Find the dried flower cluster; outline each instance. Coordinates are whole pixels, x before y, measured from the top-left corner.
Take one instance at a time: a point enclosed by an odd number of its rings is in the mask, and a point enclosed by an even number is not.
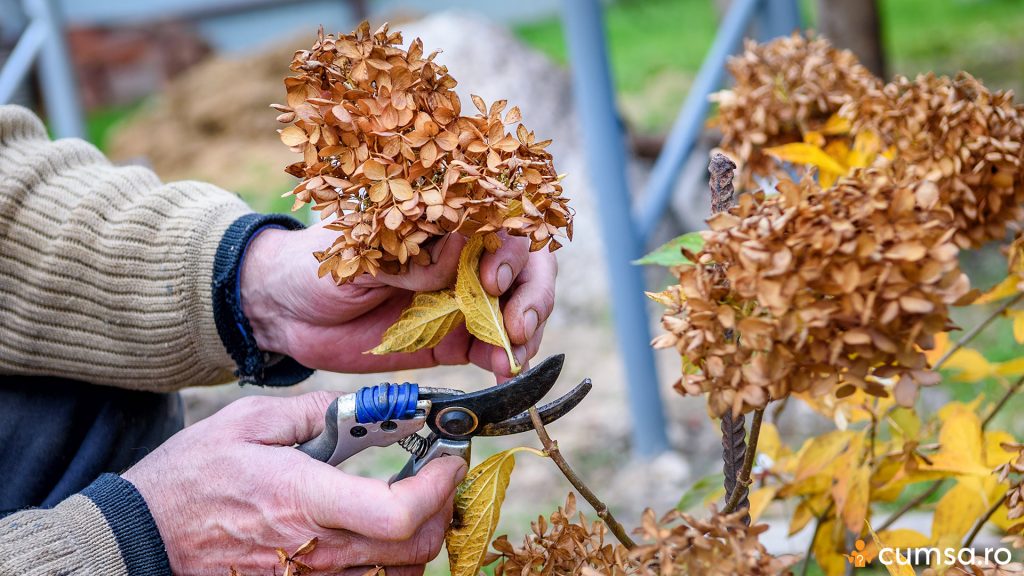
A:
[[[998,476],[1001,483],[1009,481],[1011,475],[1016,475],[1018,480],[1012,483],[1005,496],[1005,505],[1007,509],[1007,519],[1012,520],[1018,520],[1024,517],[1024,465],[1024,444],[1018,443],[1002,443],[1000,447],[1011,452],[1016,452],[1015,458],[997,468],[995,472]],[[1007,536],[1002,539],[1016,548],[1024,548],[1024,520],[1007,529]]]
[[[323,218],[337,217],[326,226],[340,233],[333,245],[318,253],[321,276],[329,272],[341,284],[363,273],[400,272],[411,262],[428,263],[424,245],[432,239],[451,232],[483,236],[490,251],[500,246],[499,231],[532,239],[531,250],[559,248],[558,236],[572,236],[572,216],[544,142],[520,124],[520,111],[514,107],[505,112],[505,100],[487,106],[479,97],[472,98],[479,114],[461,117],[461,104],[446,68],[434,62],[436,52],[424,57],[422,43],[418,38],[404,51],[400,32],[390,32],[386,24],[372,34],[365,21],[353,34],[334,36],[321,33],[311,50],[297,51],[290,68],[296,74],[286,79],[287,105],[275,105],[280,122],[291,125],[280,131],[281,140],[304,158],[286,169],[303,181],[293,189],[297,207],[310,202]],[[505,127],[518,124],[513,136]]]
[[[719,415],[730,409],[735,413],[765,406],[768,397],[780,398],[791,392],[811,391],[814,396],[832,391],[841,380],[879,396],[885,394],[880,378],[893,380],[897,399],[908,404],[915,396],[917,385],[934,383],[938,377],[929,371],[922,349],[931,349],[934,335],[948,329],[948,307],[969,292],[969,281],[959,268],[950,215],[937,204],[937,190],[932,182],[895,183],[878,171],[869,169],[855,178],[842,179],[835,188],[823,190],[808,178],[798,184],[781,180],[778,195],[767,197],[762,193],[741,197],[738,207],[710,219],[703,250],[695,256],[696,265],[677,268],[679,284],[671,294],[676,303],[662,319],[666,332],[654,341],[657,347],[674,347],[695,368],[679,384],[683,394],[709,393],[710,410]]]
[[[751,189],[754,175],[775,174],[778,169],[777,163],[762,152],[763,148],[801,141],[804,133],[813,132],[827,135],[834,130],[827,123],[846,104],[854,101],[869,90],[877,90],[882,83],[859,63],[850,51],[836,49],[822,38],[808,38],[796,34],[763,44],[747,41],[743,54],[730,59],[727,68],[735,79],[735,86],[711,96],[719,105],[719,114],[714,123],[722,133],[721,146],[741,165],[740,188]]]
[[[684,358],[685,374],[678,387],[685,394],[709,393],[709,405],[714,414],[745,412],[794,391],[844,396],[859,388],[875,396],[894,392],[899,404],[911,405],[919,385],[933,384],[940,378],[929,370],[923,351],[931,349],[935,334],[950,330],[948,307],[966,298],[971,288],[957,261],[959,248],[1005,235],[1007,223],[1020,218],[1019,202],[1024,191],[1019,170],[1024,129],[1020,108],[1014,107],[1008,95],[990,93],[966,75],[954,80],[925,77],[910,85],[901,80],[880,89],[849,80],[855,73],[825,75],[831,82],[800,60],[788,66],[777,59],[836,53],[821,48],[824,42],[790,38],[750,49],[741,61],[762,72],[740,67],[745,73],[735,90],[735,101],[765,102],[747,127],[775,136],[796,115],[797,124],[829,114],[841,101],[858,110],[853,130],[875,131],[895,152],[894,158],[840,178],[831,188],[823,188],[808,174],[798,184],[783,176],[774,195],[758,193],[740,198],[739,206],[712,218],[703,249],[692,257],[695,265],[676,268],[680,284],[660,299],[670,305],[662,321],[667,333],[654,340],[657,347],[675,347]],[[767,106],[782,96],[754,96],[769,88],[776,95],[778,81],[758,86],[794,67],[806,72],[810,102],[822,101],[822,107]],[[766,137],[736,137],[749,157]],[[819,93],[825,88],[839,90],[844,83],[858,97],[845,93],[829,99]],[[833,65],[859,70],[847,57],[834,56]],[[785,94],[799,94],[799,78],[786,81]],[[739,114],[723,102],[723,114]]]
[[[700,520],[677,511],[671,511],[659,520],[650,508],[644,513],[641,527],[636,532],[647,542],[632,550],[605,541],[606,527],[600,522],[589,523],[581,512],[575,522],[575,497],[570,493],[565,506],[552,513],[549,524],[542,516],[532,526],[534,532],[526,537],[522,547],[515,547],[503,535],[493,543],[499,562],[495,569],[496,576],[536,573],[546,574],[597,575],[668,575],[755,576],[784,573],[795,562],[795,558],[771,556],[758,541],[758,536],[767,529],[767,525],[747,526],[742,521],[743,512],[725,515],[712,510],[709,519]]]
[[[957,231],[957,243],[961,248],[977,247],[989,241],[1004,239],[1008,222],[1021,220],[1024,213],[1020,205],[1024,198],[1024,109],[1013,104],[1013,94],[1008,92],[991,92],[980,82],[962,71],[955,79],[924,74],[913,81],[899,77],[884,86],[869,90],[850,104],[844,114],[852,118],[854,131],[869,130],[881,136],[886,146],[892,146],[895,152],[893,171],[910,179],[934,181],[940,192],[940,203],[951,211]]]

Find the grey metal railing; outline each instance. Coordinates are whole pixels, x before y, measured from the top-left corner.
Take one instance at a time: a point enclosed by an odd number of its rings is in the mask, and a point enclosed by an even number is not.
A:
[[[28,76],[34,64],[36,65],[48,119],[56,137],[85,137],[84,119],[73,68],[57,1],[53,0],[23,0],[22,5],[29,23],[0,70],[0,104],[9,103]]]
[[[638,455],[651,458],[669,448],[653,353],[642,270],[631,263],[643,254],[654,230],[666,213],[681,168],[691,154],[702,131],[709,105],[708,96],[721,85],[727,58],[737,50],[743,37],[753,24],[761,40],[791,33],[801,27],[797,0],[733,0],[723,20],[710,49],[650,175],[638,212],[634,215],[626,175],[626,150],[623,126],[615,107],[613,84],[608,62],[601,0],[563,0],[564,19],[576,100],[583,133],[590,180],[598,196],[601,226],[608,266],[609,281],[616,333],[628,383],[630,409],[633,425],[633,450]],[[685,23],[679,23],[681,34]]]

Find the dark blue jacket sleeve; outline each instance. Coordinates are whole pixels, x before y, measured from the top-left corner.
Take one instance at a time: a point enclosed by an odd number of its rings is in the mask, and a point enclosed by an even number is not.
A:
[[[265,353],[258,348],[249,323],[243,312],[240,285],[240,268],[251,240],[261,231],[268,228],[300,229],[304,226],[294,218],[284,215],[266,215],[253,213],[238,218],[227,230],[219,245],[215,258],[212,287],[213,307],[216,326],[226,349],[236,363],[239,383],[266,386],[290,386],[307,378],[314,372],[289,357]]]

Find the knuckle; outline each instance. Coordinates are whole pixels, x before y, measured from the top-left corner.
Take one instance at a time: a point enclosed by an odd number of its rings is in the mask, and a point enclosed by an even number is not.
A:
[[[262,411],[267,408],[270,401],[268,398],[261,396],[247,396],[232,402],[226,409],[234,414],[248,414]]]

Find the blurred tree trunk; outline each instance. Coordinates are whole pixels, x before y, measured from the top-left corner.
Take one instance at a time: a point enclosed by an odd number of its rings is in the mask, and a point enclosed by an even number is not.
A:
[[[851,50],[858,58],[862,64],[878,77],[885,79],[886,75],[884,52],[882,42],[877,0],[817,0],[817,30],[837,47]]]

